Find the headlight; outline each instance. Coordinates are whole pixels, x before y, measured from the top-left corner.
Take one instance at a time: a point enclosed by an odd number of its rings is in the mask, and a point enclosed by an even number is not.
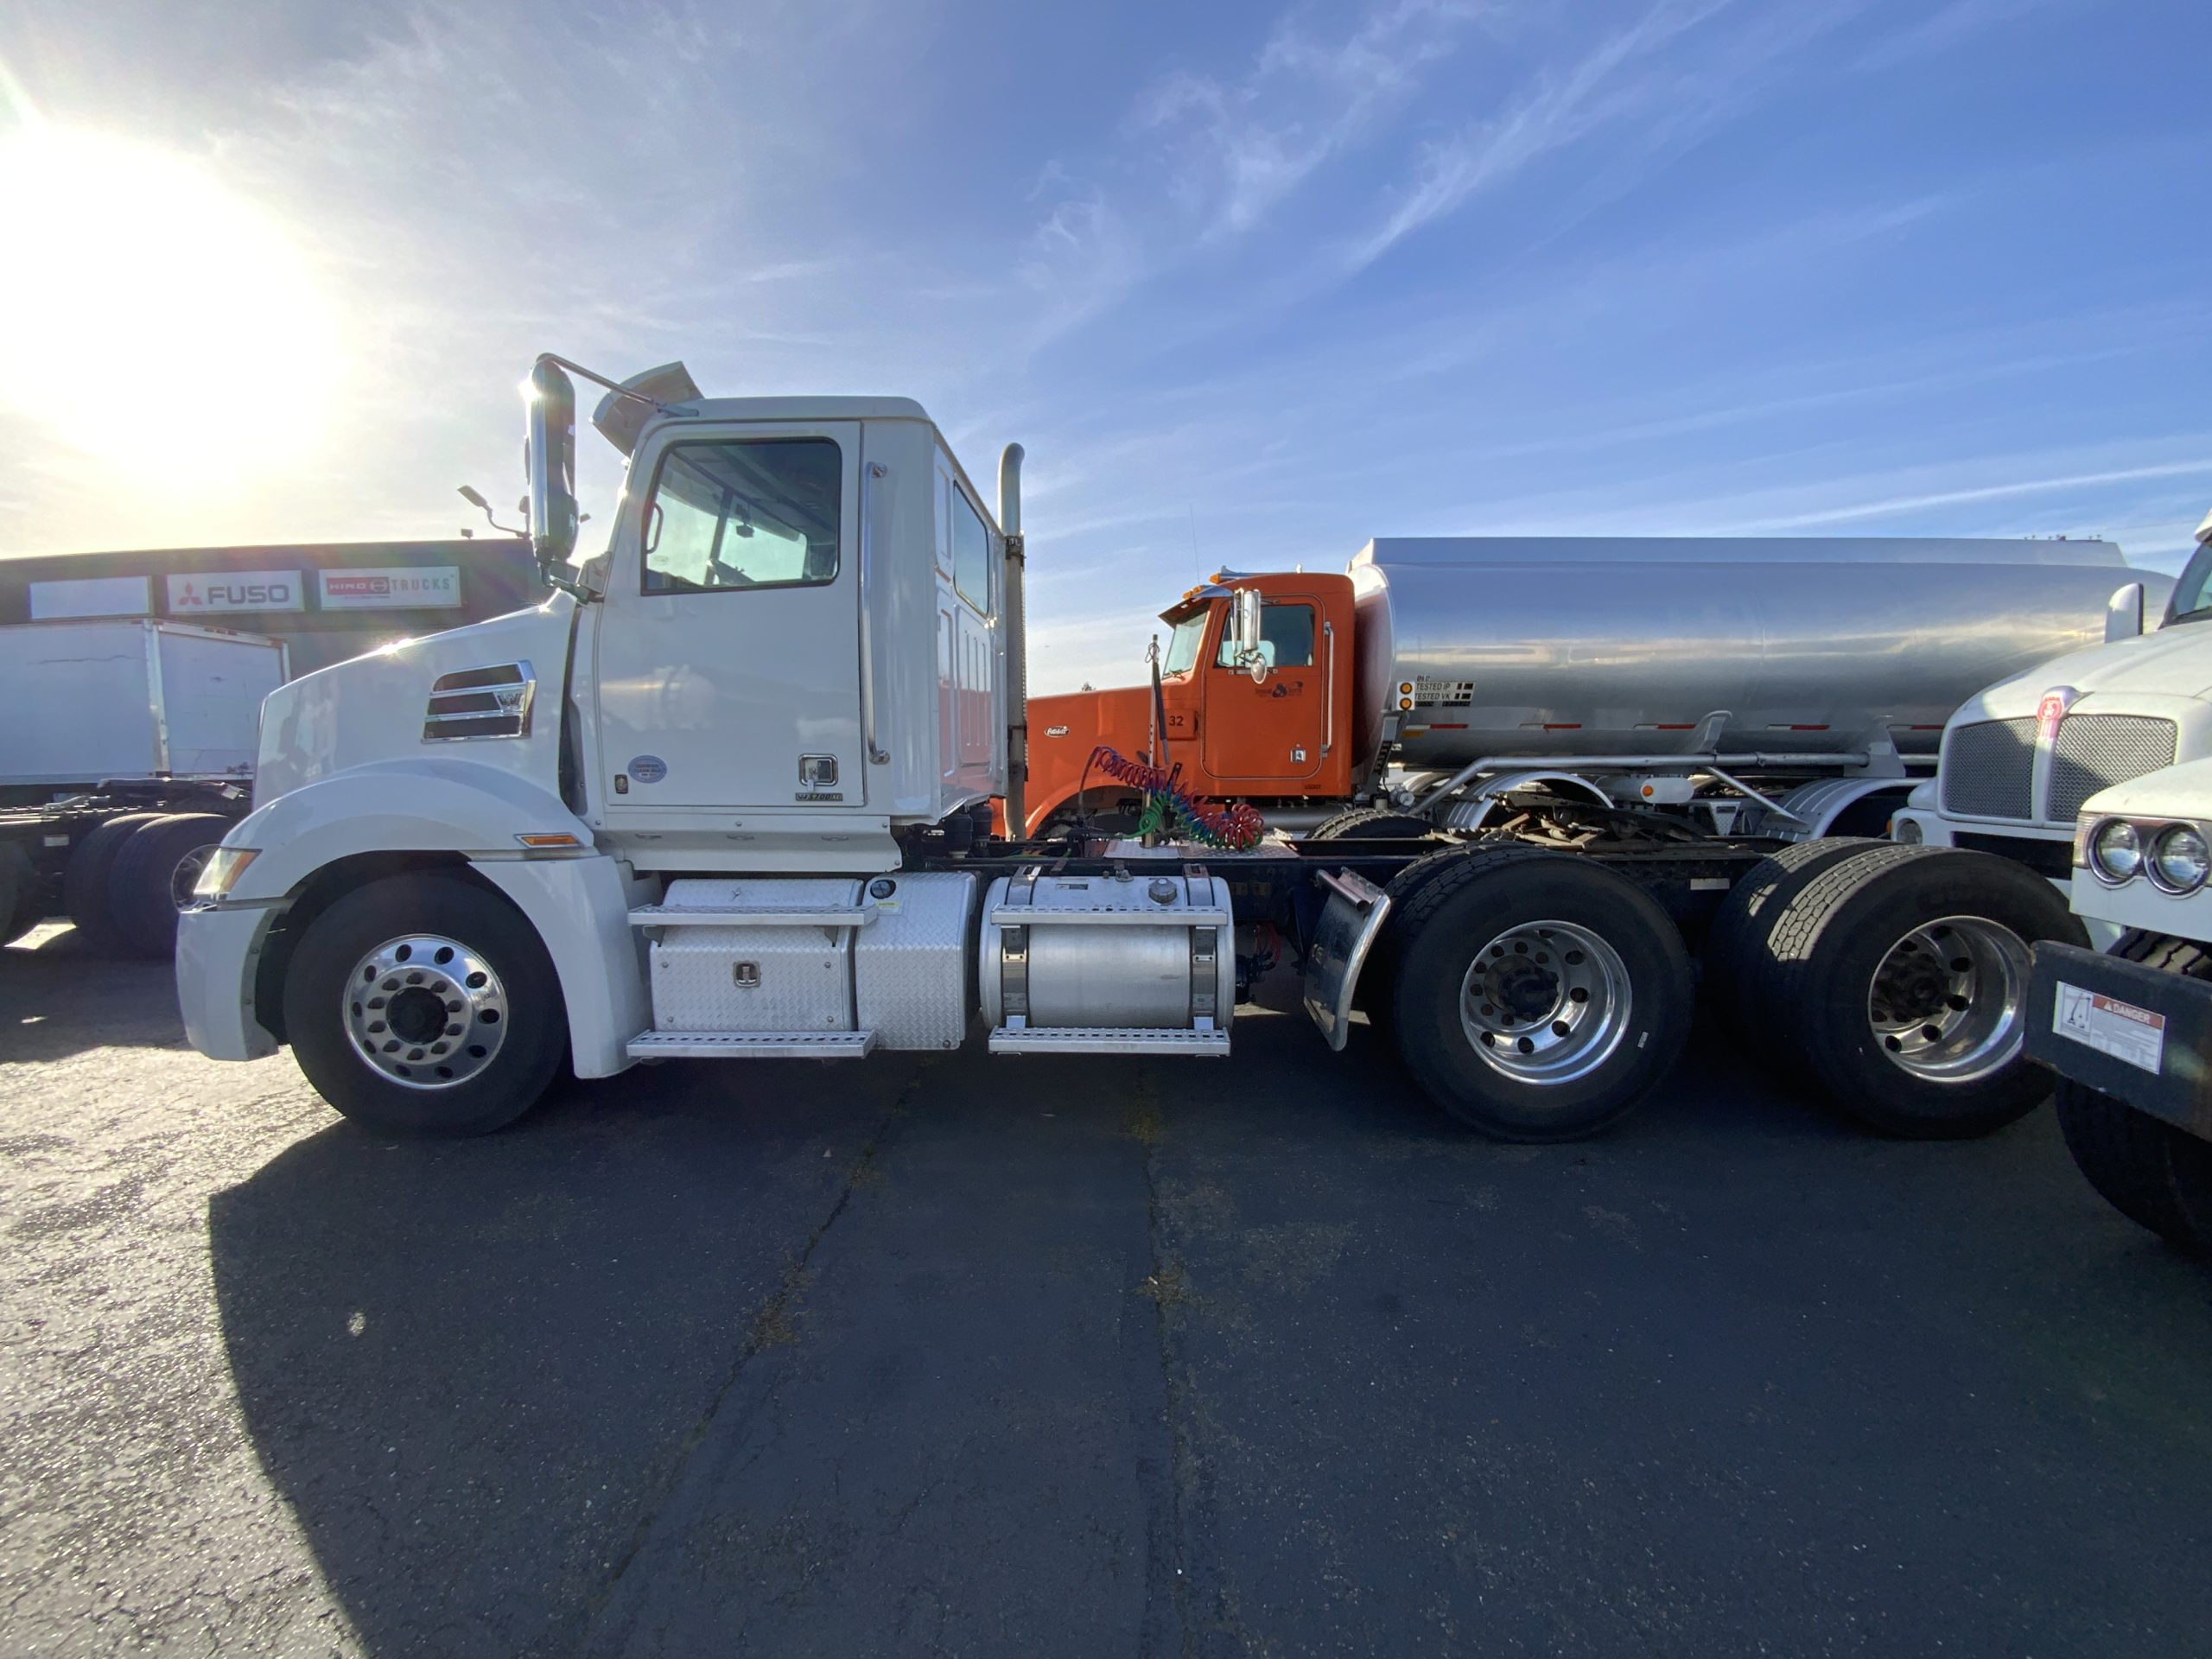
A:
[[[215,899],[226,896],[249,865],[258,855],[258,849],[218,847],[209,855],[193,888],[193,897],[196,899]]]
[[[2132,880],[2142,868],[2141,840],[2133,823],[2115,818],[2097,828],[2091,836],[2089,849],[2090,862],[2096,874],[2107,882],[2117,884]]]
[[[2194,826],[2174,823],[2157,832],[2151,842],[2150,873],[2154,882],[2166,891],[2178,894],[2191,893],[2202,887],[2212,872],[2212,849],[2209,849],[2204,837]]]

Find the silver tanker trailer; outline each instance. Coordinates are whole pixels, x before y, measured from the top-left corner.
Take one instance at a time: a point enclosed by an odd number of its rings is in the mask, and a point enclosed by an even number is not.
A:
[[[2138,630],[2145,601],[2163,607],[2171,579],[2128,567],[2118,546],[2096,539],[1467,537],[1376,539],[1351,561],[1356,631],[1351,723],[1356,794],[1451,829],[1482,829],[1535,798],[1675,809],[1701,829],[1802,839],[1831,833],[1878,833],[1916,781],[1933,772],[1946,720],[1974,692],[2050,658]],[[1372,812],[1333,833],[1388,834],[1391,820]]]

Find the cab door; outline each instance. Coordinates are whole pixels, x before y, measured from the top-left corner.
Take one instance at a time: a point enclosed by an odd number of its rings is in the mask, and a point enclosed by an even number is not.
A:
[[[632,552],[613,563],[596,640],[601,797],[613,814],[657,808],[850,808],[866,804],[860,702],[858,423],[687,428],[642,461],[646,483],[626,540]]]
[[[1319,610],[1310,598],[1264,601],[1262,611],[1262,652],[1270,668],[1261,683],[1231,661],[1225,626],[1211,663],[1206,667],[1205,709],[1198,736],[1203,765],[1217,785],[1249,793],[1296,793],[1321,770],[1329,690],[1321,663]]]

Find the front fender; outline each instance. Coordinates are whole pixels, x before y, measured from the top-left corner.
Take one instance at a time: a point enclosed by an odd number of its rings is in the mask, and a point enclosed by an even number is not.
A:
[[[525,858],[519,836],[570,834],[582,849],[593,848],[593,833],[550,792],[522,777],[461,760],[429,758],[358,766],[284,794],[238,823],[224,844],[257,850],[220,908],[282,908],[311,877],[342,860],[365,854],[455,853],[515,904],[536,930],[554,964],[566,1001],[574,1067],[580,1077],[609,1076],[627,1067],[626,1043],[651,1024],[651,1010],[636,935],[628,920],[633,877],[613,857],[590,852]]]
[[[317,871],[345,857],[371,852],[448,852],[475,858],[516,858],[524,850],[518,837],[526,834],[569,834],[585,849],[593,845],[593,834],[553,793],[519,776],[462,760],[424,758],[356,766],[283,794],[242,819],[225,837],[224,845],[258,850],[226,897],[229,903],[282,902]]]

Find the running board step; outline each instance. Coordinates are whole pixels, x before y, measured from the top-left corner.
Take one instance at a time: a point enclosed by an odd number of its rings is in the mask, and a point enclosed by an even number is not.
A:
[[[1173,1054],[1195,1058],[1228,1056],[1230,1052],[1230,1033],[1225,1030],[1119,1028],[1008,1027],[1002,1026],[993,1028],[988,1039],[989,1053],[1128,1054]]]
[[[629,1040],[626,1050],[631,1058],[861,1058],[873,1051],[877,1035],[873,1029],[855,1032],[646,1032]]]

